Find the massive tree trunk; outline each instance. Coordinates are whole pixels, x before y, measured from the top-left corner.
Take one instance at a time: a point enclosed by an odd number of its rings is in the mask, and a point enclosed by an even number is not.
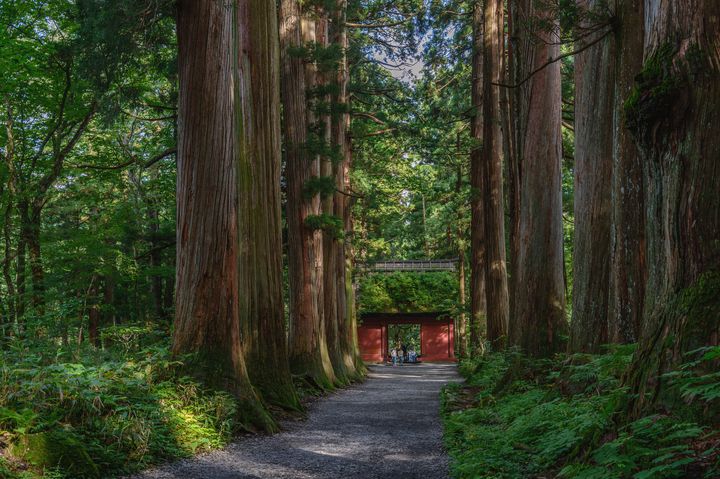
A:
[[[486,280],[485,263],[486,259],[485,244],[485,225],[483,203],[484,198],[483,187],[482,145],[483,125],[483,9],[481,2],[477,1],[473,7],[473,39],[471,97],[473,114],[471,118],[470,131],[472,142],[470,157],[471,213],[471,275],[470,342],[469,347],[472,355],[481,345],[481,341],[486,337],[487,331],[486,304]]]
[[[265,400],[277,406],[297,410],[301,408],[290,373],[284,321],[280,186],[281,151],[280,138],[280,100],[279,51],[276,10],[274,3],[263,0],[248,0],[239,2],[236,13],[234,54],[235,68],[234,98],[238,103],[235,109],[235,126],[238,161],[238,220],[240,245],[239,256],[239,317],[245,355],[250,378]]]
[[[608,309],[609,293],[611,225],[611,213],[613,134],[615,55],[615,42],[612,36],[608,37],[575,56],[575,157],[574,180],[574,219],[575,223],[573,255],[573,302],[570,347],[571,351],[596,352],[601,344],[609,343],[609,313]],[[578,0],[578,7],[583,10],[592,10],[601,0]],[[594,41],[601,35],[606,35],[606,30],[602,29],[581,43]],[[589,29],[593,25],[582,25]]]
[[[516,302],[519,273],[520,225],[520,198],[524,145],[524,133],[527,127],[528,113],[530,98],[530,84],[521,80],[528,78],[533,66],[532,50],[536,39],[528,32],[528,14],[529,2],[525,0],[508,0],[508,58],[507,79],[512,88],[507,88],[508,108],[507,130],[504,139],[511,156],[506,158],[507,170],[509,237],[509,267],[510,271],[509,288],[511,317],[516,317]],[[510,324],[509,336],[514,336],[515,322]]]
[[[296,53],[303,44],[302,24],[313,24],[307,20],[303,21],[298,0],[282,0],[280,4],[280,30],[282,77],[283,123],[286,155],[288,245],[288,262],[290,293],[290,362],[292,371],[308,378],[321,388],[332,388],[333,372],[326,346],[324,326],[319,309],[318,267],[322,267],[322,257],[318,258],[319,250],[316,246],[316,233],[306,222],[306,218],[318,213],[319,199],[312,201],[306,199],[305,190],[307,181],[319,173],[317,169],[318,161],[307,150],[309,124],[306,113],[307,105],[306,89],[310,86],[306,82],[305,61]]]
[[[175,327],[172,350],[177,355],[193,353],[186,366],[188,371],[208,385],[226,390],[239,400],[240,423],[250,428],[272,429],[274,425],[261,403],[248,377],[240,335],[239,294],[238,166],[235,136],[233,125],[236,112],[233,77],[235,48],[233,35],[234,9],[213,0],[182,0],[178,6],[177,25],[179,52],[179,108],[177,202],[177,289]]]
[[[458,353],[459,357],[467,357],[469,348],[467,329],[467,316],[465,313],[466,295],[465,268],[465,251],[466,249],[463,228],[463,206],[459,201],[457,214],[456,243],[458,258],[458,300],[460,312],[457,318],[457,332],[456,337]],[[458,164],[455,191],[456,196],[459,200],[462,193],[462,164]],[[459,137],[458,133],[458,153],[460,153]]]
[[[499,98],[499,85],[502,73],[504,17],[502,0],[486,0],[484,5],[483,52],[483,141],[482,154],[483,176],[483,198],[486,262],[487,334],[488,340],[498,343],[504,342],[508,331],[509,311],[505,245],[503,181],[502,174],[502,143],[500,125]]]
[[[537,356],[548,356],[563,349],[562,336],[566,334],[563,240],[561,174],[562,149],[561,136],[561,87],[560,64],[556,61],[534,74],[529,80],[530,98],[526,129],[523,133],[523,154],[521,158],[519,237],[519,247],[516,270],[518,275],[515,285],[515,313],[512,340],[528,353]],[[559,48],[551,32],[542,30],[534,33],[539,40],[529,52],[536,70],[550,59],[559,56]],[[553,23],[547,12],[533,10],[529,4],[524,12],[532,14],[529,18],[545,19]]]
[[[643,313],[646,278],[645,207],[642,164],[630,133],[624,126],[624,105],[631,93],[636,76],[642,67],[642,56],[638,52],[642,51],[644,39],[643,10],[643,0],[622,0],[618,5],[615,39],[616,45],[613,128],[615,133],[613,151],[611,264],[609,313],[610,317],[609,338],[612,342],[629,343],[638,341]]]
[[[326,341],[337,384],[347,384],[348,380],[340,342],[340,318],[338,307],[338,288],[341,287],[338,266],[338,251],[340,247],[338,231],[325,231],[322,236],[324,319]],[[321,133],[319,140],[324,150],[320,158],[320,177],[330,185],[336,185],[336,171],[338,166],[331,153],[336,139],[333,134],[333,124],[330,87],[336,80],[337,66],[331,63],[318,68],[317,79],[318,105],[326,105],[318,113],[318,129]],[[317,47],[326,50],[330,47],[330,19],[325,9],[319,9],[316,25]],[[323,191],[321,198],[321,213],[327,217],[335,217],[336,203],[335,191]],[[342,276],[344,281],[344,271]]]
[[[720,198],[718,194],[720,138],[714,126],[720,124],[720,3],[714,0],[697,0],[693,1],[669,0],[660,4],[645,0],[644,65],[625,104],[625,124],[632,133],[639,150],[644,172],[648,279],[645,299],[642,334],[629,379],[632,393],[631,413],[639,413],[665,391],[662,373],[679,363],[690,360],[684,353],[706,346],[717,345],[720,332],[720,255],[717,248],[720,235]]]
[[[334,9],[331,41],[343,51],[336,72],[335,80],[336,91],[332,98],[334,106],[331,110],[335,112],[332,121],[332,144],[340,158],[339,164],[335,168],[334,215],[342,221],[344,237],[337,243],[335,264],[337,287],[336,285],[339,345],[345,372],[349,380],[357,379],[359,372],[358,366],[360,359],[357,353],[358,350],[354,316],[354,298],[352,291],[351,261],[348,255],[349,244],[348,240],[351,235],[350,183],[351,149],[349,134],[350,122],[348,93],[349,73],[347,55],[348,41],[346,23],[347,0],[338,0]]]

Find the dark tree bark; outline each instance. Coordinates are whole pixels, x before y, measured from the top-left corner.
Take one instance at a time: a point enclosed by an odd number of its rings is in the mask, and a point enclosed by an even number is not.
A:
[[[316,267],[322,259],[317,257],[316,234],[306,223],[308,216],[318,213],[319,200],[310,202],[304,197],[305,185],[314,172],[316,177],[319,172],[315,167],[318,163],[306,149],[309,125],[307,115],[306,76],[304,60],[292,52],[303,45],[302,23],[309,26],[312,22],[302,17],[298,0],[282,0],[280,4],[281,83],[283,110],[283,123],[286,157],[288,244],[288,262],[290,294],[290,364],[293,372],[308,378],[321,388],[332,388],[333,372],[325,341],[324,325],[320,315]]]
[[[624,126],[623,108],[632,91],[636,76],[642,68],[642,56],[638,52],[642,51],[644,39],[643,0],[623,0],[618,2],[617,25],[615,32],[616,55],[613,129],[615,133],[613,151],[611,255],[609,340],[619,343],[630,343],[639,340],[643,312],[646,278],[645,206],[642,165],[630,132]]]
[[[340,312],[338,308],[338,290],[341,286],[339,278],[338,259],[338,251],[341,246],[336,232],[325,231],[322,235],[323,279],[323,305],[325,332],[329,355],[335,376],[335,382],[340,385],[348,384],[348,379],[342,352],[340,337]],[[333,119],[330,111],[324,110],[318,114],[318,129],[321,143],[331,149],[335,144],[336,137],[333,136]],[[323,49],[330,48],[330,20],[327,9],[319,8],[316,26],[317,45]],[[330,155],[323,153],[320,157],[320,176],[334,185],[337,180],[337,166]],[[319,90],[326,90],[336,80],[337,66],[325,65],[317,71],[316,83]],[[329,216],[336,216],[336,200],[334,191],[329,193],[325,192],[321,198],[321,214]],[[321,104],[330,105],[331,97],[329,93],[321,94],[315,99]],[[344,270],[342,275],[344,283]]]
[[[487,338],[493,342],[504,342],[508,332],[509,310],[505,246],[504,207],[502,168],[502,143],[500,125],[499,98],[499,85],[502,72],[504,17],[503,4],[502,0],[486,0],[484,5],[483,52],[483,141],[482,154],[483,176],[483,200],[486,260],[485,264],[487,313]]]
[[[534,46],[534,38],[528,32],[528,14],[529,2],[525,0],[509,0],[508,5],[508,66],[507,70],[508,84],[518,86],[507,89],[508,109],[507,130],[504,138],[507,150],[511,155],[507,160],[507,171],[509,234],[509,252],[510,274],[509,284],[510,310],[513,317],[517,315],[516,302],[519,273],[520,225],[521,183],[524,148],[524,133],[527,128],[528,112],[530,100],[529,83],[518,84],[529,75],[533,66],[532,50]],[[510,334],[512,337],[515,325],[514,323],[510,325]]]
[[[713,0],[669,1],[658,4],[646,0],[644,16],[644,65],[625,104],[625,122],[639,149],[645,187],[647,259],[648,272],[641,339],[628,380],[632,392],[630,410],[634,415],[642,412],[666,391],[662,373],[689,359],[684,353],[701,347],[718,345],[720,330],[720,253],[718,246],[720,235],[720,198],[718,194],[720,137],[712,126],[720,124],[720,3]]]
[[[514,292],[515,313],[512,340],[529,354],[544,357],[564,349],[562,337],[568,331],[565,316],[565,289],[563,271],[564,260],[563,245],[561,173],[562,150],[561,135],[561,89],[560,64],[556,62],[535,73],[529,81],[530,96],[526,130],[522,132],[523,152],[521,159],[519,237],[519,248],[517,260],[517,279]],[[559,56],[559,46],[550,32],[542,30],[534,33],[539,40],[529,52],[534,62],[535,70],[549,59]],[[552,21],[547,12],[534,10],[529,3],[524,11],[533,17]]]
[[[470,158],[471,210],[471,289],[470,300],[471,304],[470,313],[470,342],[469,347],[472,354],[480,347],[482,341],[487,335],[485,263],[486,259],[485,244],[485,226],[483,203],[484,198],[483,187],[483,160],[482,155],[483,115],[483,6],[479,1],[474,3],[473,10],[473,45],[472,68],[471,99],[473,107],[473,113],[471,119],[470,132],[473,143]]]
[[[608,305],[609,297],[612,188],[612,162],[614,135],[613,124],[614,107],[615,43],[613,36],[607,36],[602,40],[575,56],[575,156],[574,179],[574,217],[575,223],[573,255],[573,302],[570,345],[570,351],[597,352],[600,346],[609,342],[609,316]],[[591,11],[599,4],[601,0],[578,0],[578,8]],[[602,30],[585,41],[593,41],[606,32]]]
[[[337,242],[335,265],[337,285],[336,289],[337,299],[336,303],[338,322],[339,345],[344,369],[349,380],[359,379],[361,362],[358,353],[352,284],[351,259],[348,255],[350,245],[348,240],[352,235],[351,229],[350,186],[351,147],[349,135],[350,123],[348,90],[349,74],[347,54],[348,44],[346,22],[347,0],[337,0],[332,17],[331,41],[342,49],[342,54],[336,70],[335,81],[337,90],[332,99],[337,111],[333,116],[332,125],[332,143],[341,158],[340,163],[334,168],[336,191],[334,195],[334,215],[342,221],[344,238]]]
[[[234,96],[238,103],[235,109],[235,127],[238,156],[238,220],[240,245],[239,256],[239,314],[246,361],[251,381],[261,392],[264,400],[281,407],[297,410],[301,407],[290,373],[284,322],[280,185],[281,152],[280,137],[280,65],[276,9],[274,3],[263,0],[248,0],[238,2],[235,24],[235,71]]]
[[[172,350],[175,355],[193,353],[186,366],[190,372],[208,385],[226,390],[238,399],[240,422],[248,428],[273,429],[274,424],[262,405],[248,377],[240,335],[239,306],[239,260],[238,163],[233,124],[236,113],[233,79],[236,47],[233,32],[235,10],[213,0],[184,0],[178,5],[177,22],[179,53],[179,108],[177,202],[177,285],[175,327]]]

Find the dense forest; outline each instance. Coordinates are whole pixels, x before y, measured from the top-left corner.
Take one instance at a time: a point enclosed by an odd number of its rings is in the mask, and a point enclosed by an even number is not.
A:
[[[359,354],[357,328],[363,312],[443,311],[455,321],[455,351],[465,383],[447,387],[442,394],[445,439],[455,477],[719,477],[720,463],[720,3],[713,0],[397,0],[0,0],[0,477],[111,477],[225,445],[240,433],[277,433],[284,418],[305,416],[307,400],[364,380],[367,370]],[[455,273],[371,275],[376,260],[457,259]]]

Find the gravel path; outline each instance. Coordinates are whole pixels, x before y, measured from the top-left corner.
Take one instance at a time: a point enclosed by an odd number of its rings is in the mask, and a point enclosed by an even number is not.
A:
[[[371,366],[368,381],[318,401],[310,407],[308,420],[283,424],[284,432],[271,436],[254,436],[242,439],[223,450],[176,462],[138,475],[134,479],[190,479],[291,478],[295,479],[390,478],[442,479],[448,476],[448,460],[442,446],[442,431],[439,413],[439,390],[443,384],[460,379],[453,364],[422,364],[399,367]]]

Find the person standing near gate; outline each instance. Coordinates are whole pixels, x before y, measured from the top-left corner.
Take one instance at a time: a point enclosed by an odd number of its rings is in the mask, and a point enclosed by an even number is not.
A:
[[[391,351],[391,355],[392,363],[393,367],[397,366],[397,350],[394,348],[392,348]]]

